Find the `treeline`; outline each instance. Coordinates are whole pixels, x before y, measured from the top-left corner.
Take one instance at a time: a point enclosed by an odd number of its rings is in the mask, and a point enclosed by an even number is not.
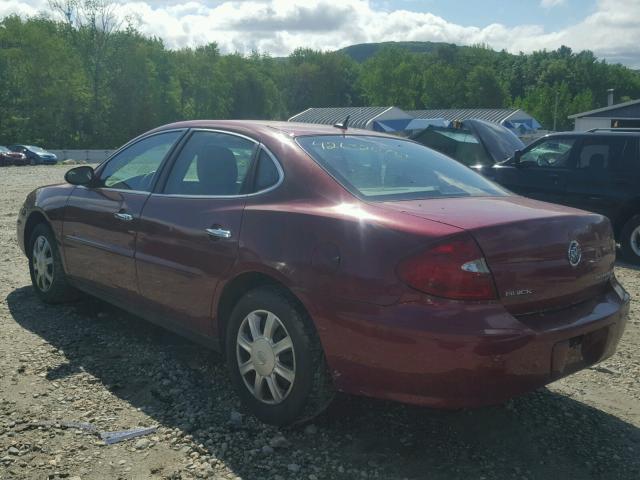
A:
[[[545,128],[563,129],[572,128],[566,115],[606,105],[606,89],[615,88],[617,101],[640,97],[640,74],[623,66],[606,64],[588,51],[573,53],[570,48],[516,55],[494,51],[484,46],[462,47],[441,44],[427,53],[415,53],[387,46],[360,64],[343,53],[299,49],[285,59],[256,53],[249,55],[222,55],[215,43],[193,49],[168,50],[160,39],[145,37],[134,28],[95,14],[91,16],[67,15],[67,21],[11,16],[0,21],[0,145],[18,142],[40,144],[48,148],[108,148],[118,146],[137,134],[161,124],[190,118],[233,118],[284,119],[308,107],[378,105],[394,105],[404,109],[520,106],[539,120]]]

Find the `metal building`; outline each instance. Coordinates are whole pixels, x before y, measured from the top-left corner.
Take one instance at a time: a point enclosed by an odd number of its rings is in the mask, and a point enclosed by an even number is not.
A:
[[[389,106],[385,107],[339,107],[317,108],[310,108],[289,118],[289,122],[296,122],[320,124],[333,125],[339,122],[343,122],[348,115],[350,116],[349,123],[349,127],[372,130],[380,130],[379,126],[375,123],[380,122],[387,124],[399,123],[397,124],[407,124],[414,118],[397,107]]]
[[[483,120],[501,125],[517,133],[523,134],[540,129],[541,125],[536,119],[523,110],[515,108],[463,108],[459,109],[437,109],[411,110],[406,113],[418,119],[422,119],[443,118],[450,121],[462,121],[470,119],[474,119]]]

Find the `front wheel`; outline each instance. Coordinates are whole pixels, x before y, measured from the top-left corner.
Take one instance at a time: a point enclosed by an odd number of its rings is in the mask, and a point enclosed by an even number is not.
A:
[[[278,425],[286,425],[314,417],[326,408],[333,398],[334,392],[319,340],[308,315],[285,290],[277,287],[267,286],[252,290],[243,296],[232,311],[226,333],[226,356],[232,380],[245,407],[263,422]]]
[[[34,229],[30,237],[28,250],[29,254],[29,268],[33,287],[39,297],[46,303],[61,303],[75,299],[78,295],[77,290],[70,285],[66,276],[54,234],[46,224],[39,224]]]

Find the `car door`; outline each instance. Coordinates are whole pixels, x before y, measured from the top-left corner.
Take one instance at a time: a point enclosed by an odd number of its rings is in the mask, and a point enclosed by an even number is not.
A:
[[[126,147],[97,169],[95,184],[89,187],[79,186],[74,189],[67,202],[63,227],[63,246],[67,272],[80,284],[92,289],[99,289],[105,294],[119,300],[130,300],[138,294],[134,258],[135,240],[141,212],[165,158],[185,131],[178,130],[155,134],[140,140]]]
[[[574,160],[573,147],[577,137],[564,137],[554,136],[543,139],[524,150],[520,157],[520,161],[514,164],[514,168],[500,169],[500,175],[497,181],[516,193],[535,199],[556,203],[562,203],[566,201],[565,194],[567,179]]]
[[[578,152],[575,167],[567,182],[567,203],[572,206],[605,215],[615,221],[617,213],[629,199],[637,197],[637,183],[638,179],[634,172],[638,159],[638,140],[636,136],[613,135],[595,135],[591,137],[585,137],[577,148]]]
[[[238,256],[238,244],[247,192],[247,183],[258,145],[256,141],[233,133],[205,130],[194,130],[175,160],[161,187],[151,195],[142,212],[136,250],[136,264],[141,294],[163,323],[205,336],[212,335],[211,309],[215,290],[219,281],[232,267]]]

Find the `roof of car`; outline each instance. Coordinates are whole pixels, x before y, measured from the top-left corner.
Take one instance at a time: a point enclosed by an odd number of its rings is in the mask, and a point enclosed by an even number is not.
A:
[[[556,132],[546,135],[546,137],[550,137],[561,136],[565,137],[568,136],[584,137],[589,136],[609,136],[613,135],[620,136],[640,136],[640,129],[636,130],[624,129],[620,129],[596,129],[588,131],[574,131]]]
[[[278,131],[293,137],[308,135],[331,135],[342,134],[343,130],[330,125],[325,125],[305,123],[278,121],[256,120],[190,120],[173,123],[159,127],[153,131],[181,128],[205,128],[236,129],[240,128],[245,129],[253,129],[262,131],[269,130],[273,130]],[[345,133],[349,134],[379,136],[385,137],[398,138],[397,136],[393,136],[382,132],[352,128],[348,128]]]

